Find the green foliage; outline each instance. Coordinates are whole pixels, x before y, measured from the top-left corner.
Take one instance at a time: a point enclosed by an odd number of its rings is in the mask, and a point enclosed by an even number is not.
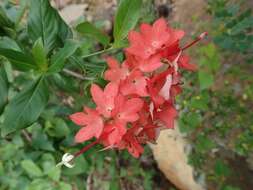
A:
[[[41,177],[43,175],[42,171],[33,161],[29,160],[23,160],[21,163],[21,167],[25,170],[28,175],[32,177]]]
[[[193,165],[198,174],[195,177],[205,175],[207,184],[213,189],[217,189],[221,190],[228,189],[238,189],[243,188],[247,180],[240,181],[239,178],[246,178],[242,174],[238,172],[235,163],[240,162],[241,167],[243,167],[242,161],[237,161],[237,159],[242,157],[249,161],[252,154],[252,141],[253,137],[252,124],[252,115],[249,111],[253,100],[252,91],[252,87],[253,79],[250,70],[253,68],[245,61],[253,56],[248,52],[252,51],[250,38],[252,29],[252,12],[244,9],[245,5],[235,3],[225,0],[209,1],[209,11],[212,17],[212,22],[203,23],[204,29],[209,31],[212,37],[211,42],[199,48],[196,54],[199,69],[197,77],[193,75],[187,76],[184,88],[186,89],[178,101],[183,102],[182,107],[182,112],[179,119],[180,130],[188,136],[192,143],[192,149],[188,159],[189,163]],[[232,182],[234,186],[228,185]],[[246,53],[243,57],[241,53]],[[243,163],[247,166],[248,163]],[[246,168],[239,168],[243,170]],[[199,84],[198,88],[195,87]]]
[[[200,87],[201,90],[206,89],[207,89],[213,85],[214,79],[212,75],[212,74],[209,73],[204,71],[199,71],[198,74],[199,79]]]
[[[5,57],[12,63],[15,68],[21,71],[28,71],[32,69],[36,69],[33,58],[31,56],[20,51],[18,51],[11,49],[4,48],[0,48],[0,54]]]
[[[69,41],[66,41],[63,48],[62,48],[56,53],[51,57],[51,66],[49,68],[48,72],[51,73],[59,72],[63,69],[64,65],[64,64],[69,57],[74,54],[78,47],[78,44],[75,42],[71,40],[67,40]]]
[[[244,1],[234,2],[226,0],[215,0],[213,1],[209,1],[209,12],[213,15],[214,19],[213,26],[215,28],[214,33],[215,37],[214,38],[214,42],[223,48],[228,50],[237,51],[244,53],[248,53],[252,52],[253,48],[253,36],[251,32],[253,28],[253,21],[252,10],[249,8],[244,8],[247,6],[241,6],[242,2],[246,2]]]
[[[40,37],[34,44],[33,48],[32,49],[32,53],[35,61],[38,66],[41,70],[46,70],[48,65],[47,60],[46,52],[45,52],[42,40]]]
[[[4,8],[0,6],[0,36],[4,36],[5,35],[9,36],[10,34],[10,36],[13,35],[14,22],[13,24],[13,22],[7,14],[5,9]]]

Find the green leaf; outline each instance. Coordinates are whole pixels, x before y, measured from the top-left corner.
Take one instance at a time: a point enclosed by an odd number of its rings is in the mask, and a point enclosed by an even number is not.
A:
[[[14,23],[7,13],[6,9],[4,8],[0,5],[0,36],[12,36],[12,37],[16,36],[16,33],[14,29],[15,24]]]
[[[17,51],[21,51],[20,47],[18,45],[14,40],[10,38],[5,36],[6,37],[1,37],[0,40],[0,48],[7,49],[11,49]]]
[[[35,181],[34,179],[30,185],[29,184],[28,190],[54,190],[53,185],[50,183],[51,182],[45,179],[35,179]]]
[[[232,35],[236,35],[243,32],[248,29],[253,27],[253,16],[252,16],[245,18],[237,24],[232,28],[231,29],[231,33]]]
[[[2,9],[4,8],[0,6],[0,32],[1,30],[1,29],[5,31],[6,32],[5,30],[8,30],[8,28],[13,28],[14,26],[14,24],[11,20],[7,15],[4,9]],[[1,31],[0,34],[1,36]]]
[[[18,152],[18,148],[15,144],[11,143],[6,143],[5,146],[1,146],[0,149],[0,160],[3,161],[7,161],[13,158],[14,157],[15,157],[17,150]]]
[[[215,143],[210,139],[206,136],[202,135],[200,135],[197,137],[197,141],[195,145],[197,150],[197,151],[205,153],[210,151],[211,149],[215,148]]]
[[[39,177],[43,175],[43,174],[40,168],[31,160],[23,160],[21,163],[22,168],[24,169],[29,176],[34,177]]]
[[[56,17],[58,20],[59,27],[58,32],[58,37],[60,40],[63,45],[67,39],[69,39],[73,38],[72,30],[71,29],[65,22],[57,12],[56,10]]]
[[[32,0],[31,2],[31,6],[28,21],[28,31],[29,35],[33,41],[35,41],[40,38],[42,38],[43,44],[45,48],[47,53],[49,52],[56,47],[63,44],[63,42],[67,39],[72,36],[72,32],[66,24],[62,19],[58,13],[50,4],[49,0]]]
[[[14,80],[13,72],[12,65],[7,62],[3,62],[3,64],[7,77],[9,83],[12,83]]]
[[[240,188],[228,185],[229,186],[225,186],[224,188],[221,189],[224,190],[240,190]]]
[[[32,69],[36,69],[36,65],[35,67],[34,61],[32,57],[19,51],[13,50],[14,49],[9,49],[1,48],[0,46],[0,55],[1,55],[8,59],[13,66],[17,69],[21,71],[27,71]]]
[[[46,122],[46,126],[45,128],[48,134],[53,137],[66,137],[70,132],[70,131],[67,124],[66,124],[64,120],[59,118],[54,118],[56,119],[53,119],[52,123],[48,121]]]
[[[54,157],[50,154],[44,154],[42,160],[43,158],[43,163],[42,165],[44,173],[51,179],[55,181],[59,181],[61,175],[61,171],[60,167],[56,167],[56,165]]]
[[[190,100],[190,107],[195,109],[206,110],[209,108],[208,105],[208,99],[206,97],[198,96],[196,97],[192,97]]]
[[[39,38],[34,44],[32,51],[33,56],[36,63],[41,70],[46,70],[47,68],[47,56],[43,46],[43,43],[41,38]]]
[[[129,31],[130,30],[134,28],[138,21],[140,16],[141,8],[142,4],[142,0],[121,0],[115,17],[114,24],[114,29],[113,34],[115,42],[114,43],[116,44],[121,43],[121,42],[127,35]]]
[[[203,71],[199,71],[198,74],[199,81],[200,87],[201,90],[206,89],[207,89],[213,85],[214,81],[213,75],[207,72]]]
[[[220,60],[219,54],[217,49],[215,45],[212,43],[209,44],[205,46],[200,49],[201,54],[202,54],[206,55],[200,58],[199,63],[201,66],[208,67],[208,69],[213,71],[214,72],[218,71],[221,65]]]
[[[110,37],[108,35],[101,31],[92,24],[88,22],[84,22],[80,24],[76,27],[76,30],[80,33],[84,35],[86,35],[94,38],[105,46],[109,44],[110,42]]]
[[[183,113],[179,120],[179,124],[180,130],[182,133],[188,133],[193,131],[198,127],[200,126],[202,119],[201,115],[199,113],[193,112],[188,112],[190,113],[186,112],[188,113]]]
[[[55,150],[53,146],[51,141],[49,141],[48,136],[41,130],[41,126],[36,124],[35,123],[32,127],[36,128],[35,129],[32,133],[33,138],[32,139],[32,145],[35,149],[40,150],[54,151]]]
[[[59,190],[72,190],[72,186],[64,182],[60,182],[59,185],[60,186],[56,189]]]
[[[8,98],[8,80],[5,70],[3,66],[0,66],[0,114],[1,114],[7,102]]]
[[[227,165],[221,160],[218,159],[215,164],[215,169],[214,167],[215,174],[219,177],[225,176],[223,177],[229,176],[231,172]]]
[[[59,72],[63,69],[65,61],[72,55],[73,55],[78,47],[78,44],[72,40],[68,40],[65,44],[63,48],[58,51],[57,53],[52,56],[51,61],[51,66],[49,68],[48,72],[50,73],[54,73]]]
[[[48,101],[49,96],[48,89],[43,77],[41,77],[26,88],[24,89],[13,98],[7,106],[5,110],[5,117],[2,129],[2,135],[4,136],[19,129],[25,128],[29,126],[37,120],[41,113],[44,109]]]

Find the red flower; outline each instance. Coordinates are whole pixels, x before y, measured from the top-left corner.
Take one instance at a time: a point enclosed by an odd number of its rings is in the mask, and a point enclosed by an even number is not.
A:
[[[165,19],[163,18],[159,18],[153,25],[153,26],[146,24],[142,24],[140,28],[141,33],[136,32],[134,31],[130,31],[128,37],[130,43],[130,47],[126,49],[128,52],[143,59],[147,59],[148,58],[162,48],[167,47],[178,41],[184,36],[184,32],[180,30],[175,30],[171,28],[168,27]]]
[[[143,72],[152,72],[161,67],[164,64],[161,61],[161,56],[160,54],[156,54],[152,56],[148,59],[142,59],[138,58],[131,54],[127,53],[126,54],[126,62],[125,62],[130,68],[134,69],[138,69]]]
[[[109,68],[106,72],[105,70],[104,78],[109,81],[115,81],[124,80],[128,74],[129,73],[128,68],[124,62],[121,66],[117,60],[111,57],[108,57],[107,59],[107,63],[110,69]]]
[[[109,123],[111,124],[107,124],[104,128],[104,132],[102,133],[108,134],[102,140],[104,145],[107,146],[112,146],[118,144],[121,140],[123,136],[126,132],[127,130],[124,124],[120,123]]]
[[[136,94],[143,97],[148,96],[147,87],[147,77],[145,77],[141,71],[137,70],[133,70],[130,74],[125,80],[121,82],[120,86],[120,90],[123,95],[131,95]]]
[[[118,94],[118,83],[115,83],[111,82],[107,84],[104,90],[104,91],[97,85],[92,83],[91,90],[92,97],[97,106],[97,111],[105,117],[109,118],[111,115],[111,113],[115,106],[114,102],[115,98]]]
[[[182,55],[185,50],[204,38],[207,33],[202,33],[198,38],[184,46],[180,47],[179,42],[184,35],[183,31],[170,28],[167,24],[165,18],[159,18],[153,25],[143,24],[140,27],[140,32],[130,31],[128,37],[130,45],[125,51],[126,60],[121,64],[115,59],[111,57],[107,58],[108,69],[104,72],[104,79],[110,81],[103,90],[98,85],[94,84],[91,87],[91,94],[97,108],[93,110],[85,108],[84,112],[79,112],[70,116],[71,121],[82,127],[77,134],[75,138],[77,142],[82,142],[90,139],[96,136],[96,140],[74,155],[78,156],[96,144],[100,143],[109,148],[127,149],[130,154],[137,158],[144,152],[142,145],[151,142],[155,142],[162,128],[174,128],[174,122],[177,115],[177,111],[174,106],[175,98],[182,90],[180,86],[181,81],[180,68],[192,71],[196,70],[196,66],[189,63],[189,56]]]
[[[142,143],[143,144],[147,143],[148,142],[155,142],[158,136],[159,132],[159,127],[155,125],[151,124],[147,124],[149,125],[144,126],[142,130],[139,134],[138,137],[138,141]]]
[[[103,120],[97,112],[97,111],[86,107],[84,110],[84,112],[78,112],[74,114],[70,115],[70,119],[76,124],[82,127],[76,135],[75,137],[75,141],[80,143],[90,139],[93,137],[99,138],[103,130],[104,124],[103,125]]]
[[[154,120],[156,120],[160,122],[162,124],[167,128],[173,129],[174,127],[174,123],[175,119],[177,116],[177,112],[173,105],[169,102],[167,102],[162,105],[162,106],[155,110],[154,115]]]
[[[144,150],[143,148],[138,141],[136,137],[136,132],[140,131],[138,127],[133,127],[129,129],[128,129],[127,133],[123,136],[122,141],[118,144],[118,148],[121,150],[123,149],[127,149],[130,154],[136,158],[137,158],[142,154]]]
[[[148,81],[148,91],[155,106],[156,107],[157,107],[163,104],[165,100],[166,97],[169,97],[170,93],[170,89],[168,88],[164,88],[162,92],[161,91],[164,86],[165,86],[167,80],[168,82],[169,78],[172,74],[173,73],[173,69],[171,68],[167,70],[159,74],[158,74],[151,78],[152,79]],[[167,87],[170,87],[169,83],[168,85],[167,83]],[[165,90],[167,90],[167,92],[166,92]],[[165,94],[167,93],[167,95]],[[168,77],[168,80],[167,79]]]
[[[142,109],[143,103],[143,101],[139,98],[135,98],[127,99],[123,96],[120,94],[119,94],[116,99],[115,104],[115,108],[113,111],[113,116],[116,122],[117,123],[121,123],[125,124],[128,122],[133,122],[139,119],[139,117],[138,112]]]
[[[190,57],[185,55],[183,55],[179,58],[178,63],[179,67],[190,71],[196,71],[197,69],[197,65],[188,63],[190,62]]]

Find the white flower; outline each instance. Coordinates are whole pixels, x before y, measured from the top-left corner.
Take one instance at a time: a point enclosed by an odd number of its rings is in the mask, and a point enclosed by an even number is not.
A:
[[[69,163],[74,157],[75,156],[68,153],[65,153],[62,158],[62,161],[55,166],[57,167],[63,165],[64,165],[69,168],[73,168],[75,166]]]

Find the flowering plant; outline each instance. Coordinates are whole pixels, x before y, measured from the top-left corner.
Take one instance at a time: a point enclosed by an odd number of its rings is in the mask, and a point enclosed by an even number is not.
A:
[[[95,109],[84,106],[83,111],[70,115],[70,119],[81,128],[75,137],[75,141],[79,143],[96,138],[95,141],[74,155],[66,154],[63,158],[67,163],[94,145],[99,143],[104,145],[105,149],[116,148],[120,150],[125,149],[135,157],[139,157],[143,151],[143,145],[149,142],[155,142],[161,129],[174,128],[174,121],[177,116],[177,112],[175,108],[175,98],[181,91],[181,79],[180,68],[192,71],[196,70],[196,66],[189,63],[189,58],[183,51],[204,37],[206,33],[201,34],[196,40],[183,47],[179,44],[184,35],[184,31],[174,29],[168,26],[164,18],[159,18],[152,25],[141,23],[139,32],[132,30],[138,22],[142,1],[125,0],[120,3],[114,19],[113,42],[111,42],[110,37],[87,21],[81,23],[76,27],[76,31],[94,38],[106,49],[86,55],[80,55],[81,45],[75,40],[71,29],[61,18],[57,11],[53,8],[48,0],[33,0],[31,4],[27,26],[28,36],[33,45],[30,51],[23,51],[27,48],[20,47],[11,37],[2,38],[0,46],[0,54],[8,60],[18,72],[33,73],[32,84],[23,89],[7,104],[8,93],[4,94],[3,102],[1,107],[5,107],[5,115],[1,132],[4,137],[20,129],[24,129],[37,121],[49,101],[49,87],[59,74],[63,72],[78,78],[85,79],[79,74],[64,67],[66,62],[77,62],[84,65],[84,59],[115,49],[125,48],[125,38],[128,37],[129,46],[124,49],[125,57],[124,63],[119,63],[114,57],[106,57],[108,67],[103,76],[108,82],[104,89],[93,83],[90,90],[93,100],[96,105]],[[42,11],[37,7],[44,7]],[[15,27],[9,29],[15,30]]]
[[[155,142],[161,129],[173,129],[175,119],[178,115],[175,106],[175,97],[182,91],[181,86],[181,78],[180,69],[184,69],[190,71],[194,71],[197,69],[196,65],[189,63],[189,57],[182,52],[204,37],[207,33],[202,33],[197,39],[184,47],[180,47],[180,41],[184,35],[184,31],[174,29],[168,26],[164,18],[160,18],[151,25],[144,23],[140,25],[140,32],[132,31],[128,32],[128,38],[130,45],[124,50],[126,58],[121,65],[114,57],[107,57],[108,68],[104,74],[104,79],[110,82],[102,90],[97,84],[92,84],[90,90],[92,98],[96,105],[95,109],[84,107],[82,112],[78,112],[70,115],[70,119],[81,128],[75,136],[75,141],[79,143],[89,140],[95,137],[96,139],[93,143],[76,154],[76,156],[84,152],[93,145],[100,143],[104,145],[106,149],[116,148],[120,150],[125,149],[135,157],[139,157],[143,153],[143,149],[142,145],[151,142]]]

